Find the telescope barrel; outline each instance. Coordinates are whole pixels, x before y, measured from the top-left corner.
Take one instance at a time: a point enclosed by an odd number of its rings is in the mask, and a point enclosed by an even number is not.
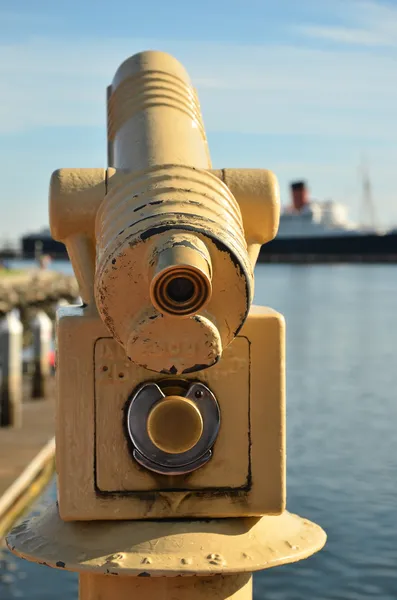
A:
[[[197,96],[183,67],[173,58],[164,53],[151,51],[136,55],[121,65],[108,91],[108,129],[109,159],[113,168],[108,169],[107,192],[96,217],[96,270],[95,293],[98,310],[113,337],[119,341],[132,361],[154,371],[172,373],[185,373],[203,369],[216,363],[244,323],[250,307],[253,289],[253,270],[248,255],[240,207],[228,187],[212,173],[206,137]],[[175,351],[168,351],[170,342]]]
[[[211,168],[206,137],[197,96],[184,67],[173,57],[161,52],[150,51],[137,54],[125,61],[118,69],[108,90],[108,140],[111,162],[110,167],[139,171],[154,166],[169,164],[190,166],[203,169]]]

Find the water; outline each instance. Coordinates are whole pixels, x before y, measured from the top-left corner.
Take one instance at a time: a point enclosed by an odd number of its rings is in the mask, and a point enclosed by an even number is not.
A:
[[[256,302],[272,306],[284,314],[287,322],[288,458],[288,509],[321,524],[328,533],[328,541],[324,550],[308,560],[257,574],[254,579],[254,596],[256,600],[330,600],[395,599],[397,588],[397,383],[397,267],[364,265],[314,266],[260,265],[256,273]],[[0,599],[7,600],[18,596],[32,600],[77,599],[77,581],[74,575],[30,564],[6,556],[7,564],[14,564],[15,571],[2,570],[7,580],[0,583]],[[53,486],[44,501],[54,500]]]
[[[38,268],[38,263],[33,260],[16,259],[8,260],[8,258],[6,262],[9,267],[18,270],[27,269]],[[66,261],[52,261],[48,263],[47,269],[61,272],[67,274],[73,274],[73,270],[70,262],[65,260]]]

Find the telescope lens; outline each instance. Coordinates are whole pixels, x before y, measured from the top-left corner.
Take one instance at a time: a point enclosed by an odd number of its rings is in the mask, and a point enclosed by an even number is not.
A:
[[[192,281],[185,277],[176,277],[168,283],[166,290],[167,295],[173,302],[178,303],[184,303],[190,301],[193,297],[195,292],[195,288]]]
[[[211,295],[211,284],[201,271],[184,266],[182,267],[175,267],[166,270],[154,280],[151,293],[152,300],[157,309],[164,314],[179,316],[187,316],[195,314],[207,303]]]

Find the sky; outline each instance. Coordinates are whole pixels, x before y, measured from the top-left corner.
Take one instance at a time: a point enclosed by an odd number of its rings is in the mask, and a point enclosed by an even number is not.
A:
[[[0,243],[48,225],[48,189],[51,172],[60,167],[106,167],[106,89],[120,63],[136,52],[152,49],[167,51],[183,62],[198,92],[214,168],[241,167],[272,169],[279,178],[282,204],[290,204],[289,183],[294,180],[306,179],[312,198],[346,203],[353,221],[368,222],[368,216],[362,207],[360,167],[364,162],[370,173],[377,224],[397,225],[397,62],[397,0],[151,0],[139,1],[115,0],[106,3],[101,0],[0,0],[0,172],[1,180]]]

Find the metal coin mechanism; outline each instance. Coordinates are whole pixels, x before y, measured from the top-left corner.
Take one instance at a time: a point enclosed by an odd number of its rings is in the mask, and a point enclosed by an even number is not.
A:
[[[206,385],[200,382],[189,384],[185,395],[166,394],[157,383],[145,383],[132,395],[127,414],[127,425],[130,439],[134,447],[133,456],[143,466],[158,473],[167,474],[181,474],[193,471],[204,465],[211,457],[212,453],[211,449],[216,439],[220,425],[220,410],[215,397]],[[184,389],[180,388],[182,394]]]

